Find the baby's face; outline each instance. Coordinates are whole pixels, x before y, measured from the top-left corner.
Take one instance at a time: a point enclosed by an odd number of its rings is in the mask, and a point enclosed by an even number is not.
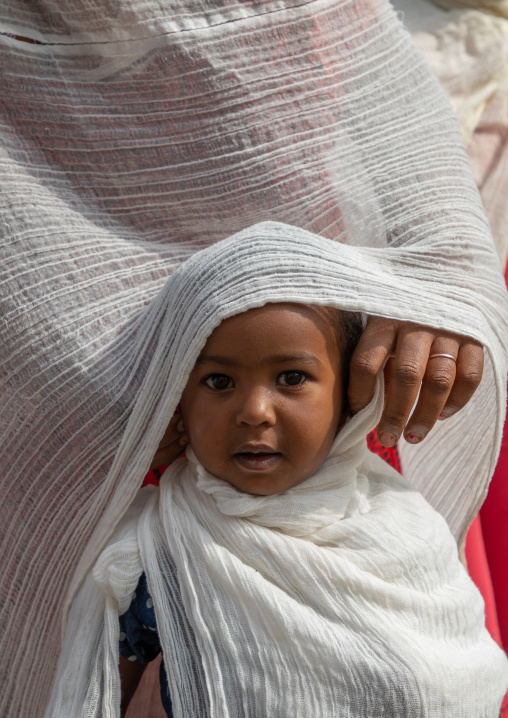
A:
[[[335,332],[328,321],[312,307],[295,304],[271,304],[227,319],[212,333],[195,365],[181,399],[181,411],[189,442],[199,462],[212,474],[227,481],[242,492],[258,495],[269,495],[285,491],[313,475],[327,457],[341,421],[343,390],[341,383],[340,353]]]

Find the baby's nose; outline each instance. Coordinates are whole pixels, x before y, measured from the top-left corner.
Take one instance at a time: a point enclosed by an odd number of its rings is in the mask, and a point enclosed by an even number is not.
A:
[[[239,405],[237,415],[237,420],[238,424],[253,426],[268,425],[274,425],[276,416],[272,393],[264,387],[256,387],[247,392],[241,397],[239,397]]]

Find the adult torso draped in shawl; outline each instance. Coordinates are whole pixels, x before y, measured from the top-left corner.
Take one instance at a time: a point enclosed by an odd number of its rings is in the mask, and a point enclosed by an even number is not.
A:
[[[1,580],[3,655],[1,710],[5,716],[37,717],[48,696],[58,652],[62,609],[73,574],[79,579],[136,493],[180,390],[189,362],[215,321],[199,303],[170,303],[176,333],[165,355],[158,340],[167,320],[165,303],[155,298],[176,266],[201,248],[261,220],[280,220],[349,244],[386,248],[377,262],[393,256],[398,274],[417,279],[436,297],[430,314],[394,278],[389,303],[351,295],[351,302],[371,312],[434,324],[473,335],[489,345],[486,379],[468,409],[436,430],[424,444],[405,453],[405,472],[447,518],[460,537],[482,499],[495,462],[504,406],[506,302],[493,245],[450,107],[404,29],[386,2],[173,2],[106,2],[65,4],[6,2],[0,7],[2,106],[0,154],[2,256],[2,513],[0,522],[5,560]],[[220,306],[230,307],[235,288],[225,280]],[[463,441],[472,424],[483,442]],[[183,374],[170,375],[169,358],[181,364]]]

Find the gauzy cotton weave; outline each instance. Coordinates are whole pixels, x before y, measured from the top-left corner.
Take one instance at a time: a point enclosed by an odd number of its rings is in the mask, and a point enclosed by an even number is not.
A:
[[[508,683],[508,660],[484,627],[483,601],[459,560],[457,546],[443,518],[382,459],[369,453],[364,437],[380,418],[383,396],[380,386],[372,403],[341,430],[326,461],[314,476],[282,494],[261,497],[244,494],[202,468],[190,448],[187,457],[176,461],[163,476],[159,491],[141,496],[80,591],[71,612],[58,680],[47,718],[118,718],[120,705],[118,616],[128,608],[141,573],[145,572],[153,602],[175,718],[293,718],[302,716],[365,718],[385,715],[391,718],[496,718]]]
[[[71,2],[5,0],[0,7],[0,226],[2,249],[0,284],[2,350],[0,412],[2,570],[0,574],[0,632],[2,639],[0,714],[10,718],[39,718],[48,698],[58,656],[63,608],[73,575],[75,590],[139,488],[197,350],[221,312],[245,309],[245,297],[235,293],[234,255],[219,265],[224,279],[213,302],[182,274],[170,301],[157,296],[176,267],[198,250],[262,220],[284,221],[341,242],[380,248],[374,263],[362,255],[368,274],[350,283],[341,253],[326,275],[346,282],[349,303],[379,314],[420,321],[471,334],[489,345],[486,378],[467,410],[439,426],[421,446],[403,449],[405,473],[442,513],[459,538],[482,500],[496,459],[503,417],[507,305],[496,253],[450,106],[388,2],[204,0],[99,0]],[[255,263],[258,231],[243,236],[257,283],[263,284],[268,269]],[[314,285],[312,265],[303,267],[295,297],[303,300]],[[408,281],[413,278],[428,298],[424,305]],[[268,231],[276,245],[289,230]],[[283,260],[275,256],[271,263],[282,271]]]

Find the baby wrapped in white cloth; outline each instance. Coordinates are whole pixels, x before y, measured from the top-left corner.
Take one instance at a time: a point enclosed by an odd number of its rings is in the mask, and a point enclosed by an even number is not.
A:
[[[330,252],[339,254],[353,284],[357,270],[376,277],[375,265],[355,265],[355,253],[368,251],[342,247],[304,232],[280,235],[272,225],[261,230],[254,241],[257,265],[265,268],[264,277],[248,265],[246,247],[233,238],[202,252],[181,273],[193,302],[208,288],[215,299],[208,307],[213,317],[205,344],[190,345],[181,372],[181,409],[190,443],[186,458],[176,460],[163,476],[159,490],[142,490],[74,599],[48,718],[116,718],[120,715],[119,616],[128,610],[141,575],[145,574],[154,610],[175,717],[282,718],[375,717],[496,718],[508,681],[508,661],[484,628],[483,601],[459,561],[457,546],[444,519],[385,462],[367,450],[365,436],[379,421],[384,398],[381,381],[370,405],[354,417],[348,417],[344,373],[348,350],[348,315],[326,307],[365,309],[343,279],[334,278]],[[223,303],[217,278],[223,261],[236,262],[236,302]],[[370,292],[379,298],[391,285],[381,265]],[[172,294],[183,285],[176,280]]]

